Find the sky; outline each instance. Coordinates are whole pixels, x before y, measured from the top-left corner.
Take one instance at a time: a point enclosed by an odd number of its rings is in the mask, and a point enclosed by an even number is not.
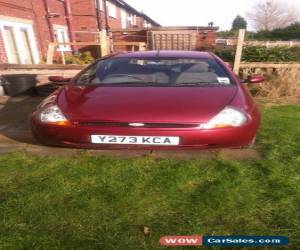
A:
[[[230,30],[233,19],[239,14],[245,17],[245,13],[255,4],[257,0],[124,0],[129,4],[138,10],[143,12],[159,23],[164,26],[206,26],[209,22],[213,21],[215,25],[220,27],[220,30]],[[286,3],[292,4],[300,10],[300,0],[285,0]],[[248,26],[251,30],[251,25]]]

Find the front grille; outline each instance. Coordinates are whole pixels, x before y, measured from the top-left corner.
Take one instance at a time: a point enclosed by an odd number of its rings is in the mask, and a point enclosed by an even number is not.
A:
[[[140,128],[194,128],[199,126],[199,124],[183,123],[144,123],[143,122],[144,126],[137,127],[133,126],[129,126],[130,122],[111,122],[91,121],[83,121],[85,122],[80,122],[76,123],[77,125],[84,126],[103,127],[121,127]]]

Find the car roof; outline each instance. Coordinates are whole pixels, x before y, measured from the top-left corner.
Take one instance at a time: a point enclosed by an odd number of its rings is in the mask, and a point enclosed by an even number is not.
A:
[[[115,58],[135,58],[139,57],[146,58],[156,58],[154,57],[163,58],[191,58],[208,59],[212,59],[213,57],[212,53],[206,52],[193,51],[173,50],[155,50],[151,51],[140,51],[124,53],[117,54],[112,57]]]

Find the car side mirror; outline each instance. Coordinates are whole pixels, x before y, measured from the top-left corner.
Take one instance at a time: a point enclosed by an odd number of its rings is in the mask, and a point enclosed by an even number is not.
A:
[[[252,75],[254,76],[249,76],[245,81],[245,83],[249,83],[252,84],[264,82],[266,79],[264,76],[260,75]]]
[[[71,80],[71,78],[67,78],[60,76],[51,76],[47,78],[49,79],[48,80],[52,82],[70,82]]]

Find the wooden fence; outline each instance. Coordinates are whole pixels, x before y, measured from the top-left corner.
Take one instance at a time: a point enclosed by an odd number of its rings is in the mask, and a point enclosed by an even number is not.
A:
[[[257,46],[270,48],[271,47],[295,47],[300,46],[300,40],[298,41],[264,41],[252,40],[248,40],[244,42],[244,45],[251,46]],[[217,47],[223,48],[236,46],[238,42],[238,39],[236,38],[217,38],[216,41]]]
[[[270,47],[291,47],[300,46],[300,41],[247,41],[246,40],[245,45],[252,46],[260,46],[269,48]]]
[[[242,62],[240,65],[240,69],[249,68],[255,68],[276,69],[300,69],[300,63],[275,63],[269,62],[271,63],[261,62]]]

